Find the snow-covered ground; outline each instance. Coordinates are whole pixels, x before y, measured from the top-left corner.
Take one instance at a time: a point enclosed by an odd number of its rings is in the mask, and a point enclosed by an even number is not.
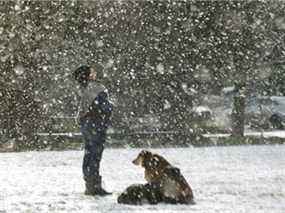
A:
[[[192,206],[182,205],[168,205],[164,204],[139,206],[132,206],[117,204],[116,199],[119,193],[123,191],[128,185],[135,183],[144,183],[143,170],[131,164],[131,160],[137,155],[140,149],[105,149],[102,164],[102,171],[105,187],[115,193],[111,196],[103,198],[86,196],[83,194],[84,188],[81,171],[83,151],[44,152],[0,153],[0,213],[18,212],[22,213],[57,212],[94,212],[201,212],[210,213],[214,212],[225,213],[233,213],[237,212],[248,213],[285,213],[285,145],[279,145],[274,146],[244,146],[189,148],[157,149],[152,150],[163,155],[172,163],[180,168],[182,172],[193,188],[197,204]]]

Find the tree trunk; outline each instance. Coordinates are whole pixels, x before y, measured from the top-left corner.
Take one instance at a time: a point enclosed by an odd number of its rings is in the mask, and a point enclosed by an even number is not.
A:
[[[245,136],[244,135],[245,114],[245,96],[239,94],[234,97],[233,105],[232,118],[232,136],[241,137]]]

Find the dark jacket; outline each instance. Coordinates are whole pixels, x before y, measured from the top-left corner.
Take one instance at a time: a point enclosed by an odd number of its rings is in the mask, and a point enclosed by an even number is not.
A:
[[[112,104],[108,99],[108,95],[106,92],[102,91],[96,97],[90,106],[86,114],[85,113],[85,118],[88,119],[94,123],[96,128],[99,130],[105,130],[110,124],[110,120],[112,113],[113,109],[113,105]]]
[[[97,84],[93,82],[92,82],[85,88],[81,88],[80,95],[79,93],[80,98],[79,111],[78,115],[78,119],[80,123],[88,120],[88,122],[92,122],[94,124],[94,128],[99,131],[106,130],[106,129],[110,124],[110,120],[113,109],[113,105],[109,100],[107,91],[103,85]]]

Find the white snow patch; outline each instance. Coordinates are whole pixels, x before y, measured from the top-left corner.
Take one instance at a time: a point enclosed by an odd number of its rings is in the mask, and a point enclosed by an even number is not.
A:
[[[114,60],[113,59],[109,59],[105,66],[105,68],[109,68],[113,67],[114,63]]]
[[[235,88],[234,86],[230,87],[226,87],[222,89],[222,93],[225,94],[227,94],[233,92]]]
[[[103,40],[96,40],[96,46],[99,47],[103,47],[104,43]]]
[[[171,107],[171,105],[169,101],[165,99],[164,102],[164,109],[170,109]]]
[[[106,189],[113,192],[113,196],[103,197],[92,197],[84,195],[84,183],[81,170],[83,151],[43,152],[1,153],[0,158],[0,212],[30,212],[34,213],[47,212],[75,213],[102,212],[116,212],[120,213],[131,212],[168,213],[205,212],[209,213],[220,212],[230,213],[235,212],[281,213],[285,212],[284,198],[285,194],[284,184],[285,180],[284,172],[285,152],[285,145],[277,146],[243,146],[221,147],[162,149],[151,149],[156,153],[161,154],[173,164],[179,168],[192,187],[195,195],[196,205],[171,205],[167,204],[134,206],[117,204],[116,200],[118,195],[128,186],[134,183],[144,183],[143,172],[142,168],[134,166],[131,162],[137,155],[141,149],[105,149],[101,167],[104,184]]]
[[[161,73],[159,74],[164,74],[164,69],[165,71],[164,66],[162,63],[159,63],[156,67],[157,72]]]
[[[14,8],[16,10],[14,11],[19,11],[21,9],[19,5],[16,4]]]
[[[208,112],[212,113],[211,109],[207,106],[196,106],[198,107],[194,107],[193,110],[194,111],[201,115],[203,112]]]
[[[20,64],[16,65],[14,68],[14,72],[15,70],[16,75],[20,75],[24,74],[25,70],[24,66]]]

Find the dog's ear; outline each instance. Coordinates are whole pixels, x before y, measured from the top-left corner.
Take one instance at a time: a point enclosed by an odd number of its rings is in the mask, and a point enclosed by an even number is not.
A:
[[[152,154],[150,151],[146,150],[142,150],[140,153],[140,155],[145,156],[153,155]]]

